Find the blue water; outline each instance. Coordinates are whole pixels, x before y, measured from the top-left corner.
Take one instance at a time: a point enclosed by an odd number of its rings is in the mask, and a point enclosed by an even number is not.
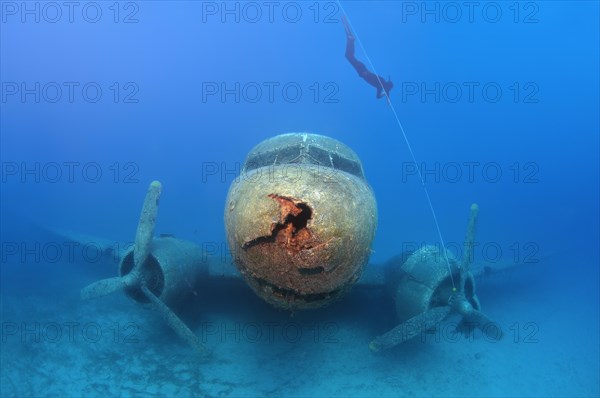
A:
[[[365,51],[357,44],[356,57],[394,84],[389,105],[358,75],[344,57],[345,41],[338,2],[78,2],[71,7],[62,3],[2,1],[0,30],[1,226],[1,396],[334,396],[599,396],[599,386],[599,2],[445,2],[341,2]],[[359,155],[377,201],[379,219],[369,266],[377,266],[408,248],[441,241],[416,167],[420,169],[446,246],[455,251],[462,245],[470,203],[481,206],[474,264],[496,267],[514,265],[510,271],[483,278],[476,287],[485,313],[501,324],[507,337],[495,345],[484,339],[413,342],[376,356],[367,349],[368,341],[396,325],[392,305],[382,292],[357,289],[329,308],[292,315],[272,309],[241,283],[230,286],[215,278],[203,291],[207,299],[193,308],[193,330],[213,353],[213,358],[201,362],[150,308],[119,294],[84,302],[79,300],[79,289],[97,280],[117,275],[118,257],[109,261],[94,251],[103,237],[117,251],[133,240],[143,198],[150,180],[159,180],[164,184],[156,230],[195,242],[220,260],[227,255],[223,214],[227,192],[249,150],[261,141],[287,131],[325,134],[345,143]],[[85,335],[87,325],[104,332],[98,340]],[[398,116],[417,161],[415,165],[393,110]],[[303,332],[297,339],[288,335],[293,327]],[[265,338],[271,324],[276,324],[273,338]]]

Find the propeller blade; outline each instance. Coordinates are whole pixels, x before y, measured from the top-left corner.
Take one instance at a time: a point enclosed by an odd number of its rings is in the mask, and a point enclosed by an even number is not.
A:
[[[476,327],[481,330],[485,334],[487,338],[498,341],[503,338],[504,334],[501,328],[497,323],[493,321],[483,313],[477,310],[473,309],[469,315],[463,318],[463,323],[468,326]]]
[[[418,315],[401,324],[384,334],[376,338],[369,344],[369,348],[375,352],[390,348],[407,341],[417,336],[427,330],[435,327],[450,314],[451,309],[448,305],[443,307],[435,307],[424,313]]]
[[[144,201],[137,228],[134,246],[134,269],[130,272],[135,275],[139,275],[140,271],[142,265],[150,254],[152,241],[158,210],[159,201],[162,189],[162,184],[158,181],[152,181],[149,187]]]
[[[119,277],[110,278],[97,281],[89,285],[82,289],[80,293],[81,299],[85,300],[99,297],[107,295],[120,290],[124,289],[127,285],[124,278]]]
[[[141,272],[141,267],[151,252],[151,246],[158,209],[158,204],[162,189],[162,184],[158,181],[153,181],[149,187],[144,202],[137,229],[136,234],[134,250],[134,266],[130,273],[123,277],[115,277],[102,280],[92,283],[81,290],[80,295],[83,300],[100,297],[139,283]]]
[[[208,353],[207,349],[203,346],[195,334],[181,321],[179,317],[173,313],[169,307],[165,304],[147,288],[146,284],[142,280],[141,289],[148,299],[154,304],[165,321],[182,339],[203,356],[207,355]]]
[[[467,230],[464,242],[464,255],[462,263],[460,267],[460,275],[461,279],[459,289],[463,289],[467,274],[470,270],[473,260],[475,243],[475,239],[479,208],[477,204],[473,203],[470,208],[470,214],[467,227]]]

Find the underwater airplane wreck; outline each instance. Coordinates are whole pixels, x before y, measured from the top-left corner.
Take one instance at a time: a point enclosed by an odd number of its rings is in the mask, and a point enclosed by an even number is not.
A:
[[[172,329],[188,344],[203,355],[210,352],[177,314],[201,287],[191,285],[200,280],[208,283],[217,278],[243,279],[258,296],[276,308],[293,311],[319,308],[342,298],[356,285],[387,291],[395,307],[398,326],[366,343],[373,352],[388,349],[434,329],[451,316],[461,317],[456,331],[467,333],[478,327],[488,339],[499,340],[503,335],[501,327],[484,314],[476,294],[475,280],[479,276],[501,271],[501,267],[471,268],[479,206],[471,205],[464,245],[465,256],[460,263],[448,251],[432,245],[396,256],[382,266],[367,266],[378,218],[375,197],[365,177],[362,164],[355,152],[341,142],[326,136],[306,133],[290,133],[276,136],[260,143],[249,152],[241,171],[243,176],[232,183],[225,204],[224,217],[227,239],[236,271],[226,272],[212,267],[198,244],[169,236],[154,237],[154,230],[162,187],[157,180],[150,184],[143,204],[133,247],[119,254],[118,276],[95,282],[81,290],[82,299],[91,299],[121,291],[137,303],[153,305]]]

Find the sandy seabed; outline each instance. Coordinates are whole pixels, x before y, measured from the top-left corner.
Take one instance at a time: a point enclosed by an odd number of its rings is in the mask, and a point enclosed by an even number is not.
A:
[[[538,272],[517,270],[479,283],[478,290],[484,311],[502,325],[506,336],[499,342],[488,341],[478,332],[470,339],[452,333],[452,320],[434,334],[427,334],[404,345],[380,354],[372,354],[367,347],[369,340],[393,326],[392,309],[383,295],[356,289],[342,300],[322,310],[291,315],[271,308],[259,299],[244,285],[215,288],[200,295],[185,318],[212,354],[202,359],[177,338],[150,306],[137,304],[121,294],[86,302],[80,302],[77,290],[66,287],[63,292],[2,292],[1,397],[222,396],[579,396],[599,396],[599,359],[597,295],[593,285],[554,289],[552,280],[530,287]]]

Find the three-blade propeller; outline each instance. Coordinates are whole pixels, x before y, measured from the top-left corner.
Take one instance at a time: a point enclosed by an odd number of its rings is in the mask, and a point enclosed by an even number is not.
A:
[[[376,338],[369,344],[369,348],[375,352],[390,348],[416,337],[427,331],[435,328],[451,314],[459,314],[462,318],[457,330],[464,332],[469,332],[474,328],[480,329],[489,339],[499,340],[504,336],[500,327],[483,313],[474,307],[465,295],[465,286],[473,260],[473,252],[475,240],[476,227],[479,209],[477,205],[473,203],[471,210],[464,246],[465,252],[460,269],[460,278],[458,287],[454,288],[448,300],[448,304],[444,306],[436,306],[407,320],[386,333]]]

